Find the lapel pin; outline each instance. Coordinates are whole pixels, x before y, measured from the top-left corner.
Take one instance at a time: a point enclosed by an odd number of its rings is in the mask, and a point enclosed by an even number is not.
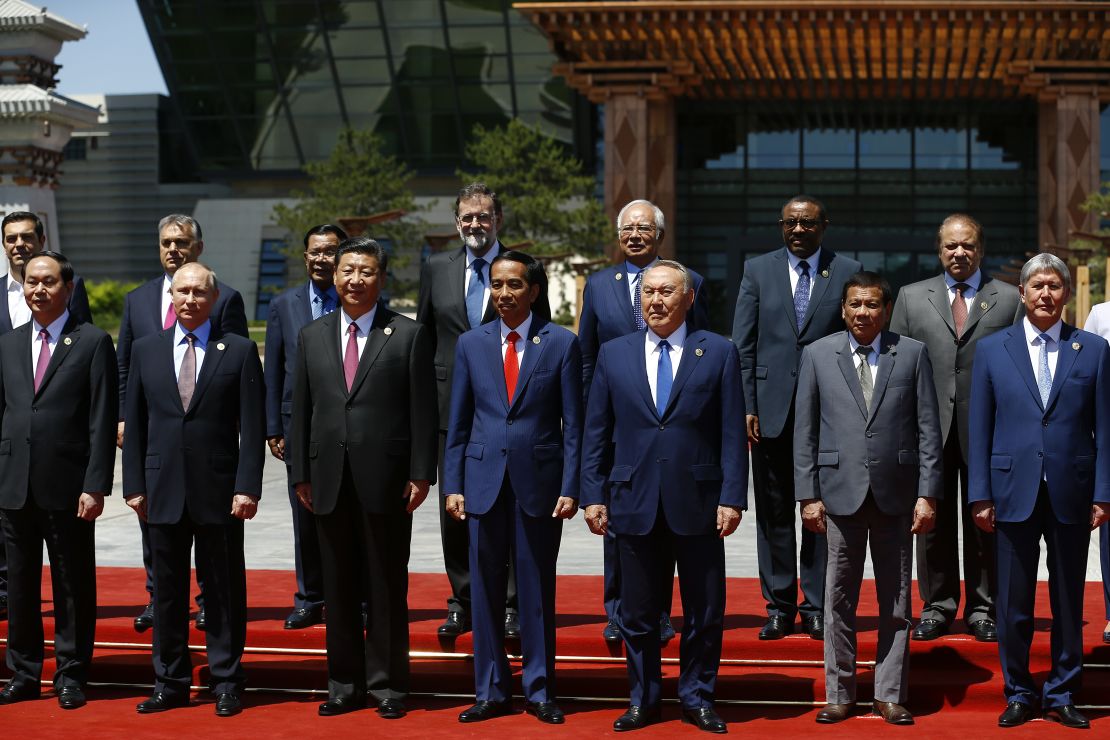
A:
[[[701,348],[696,348],[695,351],[695,355],[699,357],[703,356],[705,351]]]
[[[824,278],[828,278],[829,276],[829,269],[825,269],[821,271],[820,275]]]
[[[68,346],[72,344],[72,338],[67,336],[64,340],[64,344]]]
[[[385,327],[383,331],[386,336],[392,335],[393,331],[392,327]]]
[[[217,350],[222,351],[225,349],[225,345],[222,341],[216,344]]]
[[[535,336],[532,340],[533,344],[538,345],[542,342],[539,336]]]
[[[619,272],[615,274],[615,280],[622,280],[623,273]]]
[[[1077,351],[1081,348],[1081,344],[1078,342],[1073,342],[1072,345],[1072,349]]]
[[[988,303],[986,301],[982,301],[980,304],[980,308],[983,310],[987,310],[989,307]]]

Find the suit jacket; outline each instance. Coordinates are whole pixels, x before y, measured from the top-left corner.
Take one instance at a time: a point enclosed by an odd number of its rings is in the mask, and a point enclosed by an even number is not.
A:
[[[294,367],[295,369],[300,330],[313,321],[309,300],[310,285],[306,282],[283,292],[270,301],[266,331],[264,372],[265,376],[266,398],[267,437],[281,436],[288,437],[292,410]]]
[[[911,513],[918,497],[940,498],[942,494],[942,446],[937,405],[928,350],[922,343],[889,331],[882,332],[870,410],[865,403],[848,338],[847,330],[816,341],[803,351],[795,405],[794,449],[795,497],[797,501],[820,499],[830,514],[845,516],[855,514],[871,491],[879,509],[892,516]]]
[[[859,262],[837,255],[827,248],[822,248],[819,263],[812,272],[812,286],[810,302],[800,331],[796,323],[786,246],[746,262],[737,302],[733,328],[733,340],[739,350],[745,402],[748,413],[758,416],[762,436],[773,438],[791,430],[785,427],[792,407],[801,352],[806,346],[821,338],[844,329],[841,308],[841,296],[844,284],[850,276],[863,268]]]
[[[123,450],[124,496],[145,495],[150,524],[175,524],[186,515],[196,524],[225,524],[231,522],[232,499],[237,492],[260,498],[264,457],[264,396],[262,371],[255,342],[234,334],[211,332],[189,409],[182,408],[173,358],[174,328],[140,338],[132,348],[125,421],[127,428]]]
[[[408,480],[436,480],[438,452],[437,421],[431,344],[425,327],[379,305],[350,391],[346,387],[341,360],[340,333],[341,309],[302,328],[294,381],[293,418],[285,452],[293,467],[293,481],[312,483],[314,513],[324,515],[334,511],[348,460],[355,490],[364,511],[377,514],[404,513],[406,502],[403,495]]]
[[[716,511],[719,504],[746,509],[748,471],[744,420],[745,410],[740,384],[740,370],[736,349],[728,340],[705,330],[688,333],[666,408],[660,417],[648,386],[644,333],[637,332],[608,342],[600,350],[588,402],[584,440],[581,505],[607,504],[612,532],[623,535],[642,535],[650,533],[661,505],[670,529],[678,535],[706,535],[716,531]],[[606,451],[612,443],[612,464]]]
[[[440,488],[444,494],[464,494],[466,512],[481,515],[489,511],[499,495],[504,478],[507,474],[520,507],[531,517],[549,517],[560,495],[578,500],[580,453],[582,429],[581,358],[576,335],[553,323],[539,323],[534,317],[528,335],[513,400],[509,404],[504,380],[500,321],[492,322],[463,334],[458,340],[446,447],[444,481]]]
[[[120,418],[123,418],[126,405],[126,396],[133,343],[143,337],[163,331],[164,314],[161,307],[164,275],[160,275],[129,292],[125,297],[122,317],[117,339],[117,349],[119,372],[119,382]],[[234,288],[217,281],[219,296],[211,312],[210,319],[213,335],[235,334],[249,339],[248,326],[242,297]]]
[[[1042,404],[1022,323],[997,332],[979,343],[974,361],[970,414],[969,502],[993,501],[998,522],[1024,522],[1033,512],[1042,479],[1047,480],[1049,497],[1056,518],[1067,525],[1089,521],[1091,502],[1110,503],[1110,376],[1107,340],[1064,323],[1060,337],[1057,364],[1047,405]]]
[[[582,350],[583,372],[583,392],[588,392],[600,346],[610,340],[637,331],[624,262],[594,272],[588,277],[583,291],[582,310],[579,322],[579,342]],[[690,275],[695,294],[694,304],[688,313],[686,323],[689,333],[701,329],[709,330],[708,298],[702,290],[703,280],[701,275],[690,269]]]
[[[417,315],[417,321],[425,326],[434,352],[434,375],[438,400],[438,416],[441,429],[446,430],[450,412],[450,396],[456,344],[459,336],[471,329],[466,309],[464,288],[466,267],[465,246],[456,250],[434,254],[424,263],[421,273]],[[483,323],[493,320],[496,315],[491,299],[487,304],[482,320]]]
[[[1020,320],[1025,313],[1016,287],[991,278],[982,272],[983,278],[968,315],[963,334],[957,341],[952,315],[950,293],[943,274],[903,287],[894,306],[890,327],[891,331],[926,343],[933,366],[936,395],[939,403],[941,432],[946,443],[955,416],[962,455],[967,461],[971,377],[975,348],[979,340]]]
[[[0,337],[0,508],[18,509],[24,506],[29,495],[40,509],[76,513],[77,500],[83,492],[111,495],[115,461],[115,433],[117,406],[116,360],[110,336],[92,324],[84,323],[71,313],[57,342],[38,392],[34,391],[31,356],[32,326],[31,321]]]
[[[72,318],[78,323],[92,323],[92,317],[86,288],[82,277],[75,274],[73,282],[73,290],[68,303],[68,309]],[[9,275],[4,275],[0,284],[0,296],[4,297],[4,302],[0,309],[0,336],[13,330],[12,323],[6,300],[7,291],[9,284]]]

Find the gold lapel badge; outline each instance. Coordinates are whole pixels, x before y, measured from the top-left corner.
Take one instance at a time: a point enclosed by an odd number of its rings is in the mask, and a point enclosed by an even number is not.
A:
[[[829,276],[829,269],[825,269],[821,271],[820,275],[824,278],[828,278]]]
[[[64,344],[68,346],[72,344],[72,338],[67,336],[64,340]]]
[[[393,331],[392,327],[385,327],[383,331],[386,336],[392,335]]]
[[[1081,344],[1078,342],[1073,342],[1072,345],[1072,349],[1077,351],[1081,349]]]
[[[619,272],[615,274],[615,280],[622,280],[623,273]]]
[[[705,351],[701,348],[696,348],[695,351],[695,355],[699,357],[703,356]]]
[[[533,344],[538,345],[542,342],[539,336],[535,336],[534,338],[533,336],[532,342]]]
[[[985,301],[980,302],[980,308],[985,311],[989,308],[989,304]]]
[[[217,350],[223,351],[225,348],[225,344],[221,342],[220,342],[216,344]]]

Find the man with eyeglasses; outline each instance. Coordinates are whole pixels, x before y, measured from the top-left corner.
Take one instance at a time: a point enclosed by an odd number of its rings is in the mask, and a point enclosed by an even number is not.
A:
[[[817,340],[844,329],[840,301],[846,280],[863,266],[822,246],[822,239],[829,223],[823,203],[809,195],[797,195],[783,205],[780,222],[784,247],[746,261],[733,323],[733,340],[739,349],[746,408],[747,435],[751,450],[757,533],[757,554],[761,589],[767,604],[768,619],[758,635],[761,640],[778,640],[793,632],[796,615],[801,612],[803,630],[815,640],[824,640],[823,608],[827,556],[825,535],[803,528],[799,553],[796,536],[793,443],[795,389],[802,350]],[[803,603],[796,604],[799,579]]]
[[[310,228],[304,238],[304,261],[309,280],[285,291],[270,301],[266,332],[264,377],[266,389],[267,444],[272,456],[287,463],[288,493],[292,513],[297,591],[294,596],[294,607],[284,624],[285,629],[304,629],[323,622],[323,577],[319,545],[312,513],[298,502],[293,484],[291,462],[286,458],[285,447],[290,428],[299,334],[304,326],[334,311],[338,304],[338,296],[334,285],[335,257],[339,244],[348,236],[339,226],[324,224]]]
[[[600,346],[606,342],[624,335],[645,330],[646,325],[641,303],[641,277],[646,270],[658,262],[658,253],[665,234],[664,213],[648,200],[633,200],[622,208],[616,220],[617,234],[624,261],[592,274],[587,280],[583,294],[582,311],[579,322],[579,341],[582,352],[584,403],[588,395]],[[602,635],[608,643],[619,643],[622,639],[618,623],[620,584],[620,571],[614,536],[610,533],[604,537],[604,605],[608,621]],[[686,316],[686,324],[689,331],[709,328],[707,300],[702,288],[703,277],[688,269],[695,295],[693,306]],[[670,597],[660,620],[660,635],[662,642],[668,642],[676,635],[670,621]]]

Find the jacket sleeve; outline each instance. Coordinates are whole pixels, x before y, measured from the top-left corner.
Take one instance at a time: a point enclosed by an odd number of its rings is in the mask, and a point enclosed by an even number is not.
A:
[[[583,442],[580,503],[582,507],[598,504],[608,504],[606,483],[611,465],[606,452],[612,442],[615,423],[605,365],[606,353],[603,349],[599,354],[587,405]]]
[[[73,290],[68,303],[68,309],[77,322],[82,323],[88,323],[92,324],[92,316],[87,293],[83,278],[79,276],[75,276],[73,286]]]
[[[242,295],[233,289],[225,304],[220,321],[220,329],[226,334],[234,334],[249,338],[249,332]]]
[[[593,283],[588,278],[583,293],[582,313],[579,319],[578,337],[582,366],[582,380],[581,384],[583,396],[582,403],[586,405],[599,349],[598,318],[594,305],[593,292]]]
[[[116,350],[118,373],[118,394],[119,402],[118,417],[120,421],[124,420],[125,412],[126,397],[133,332],[131,325],[131,300],[133,295],[133,291],[125,295],[122,317],[117,339]]]
[[[471,380],[470,363],[467,348],[468,342],[464,340],[457,343],[450,399],[450,409],[444,457],[444,478],[440,486],[441,496],[456,494],[465,495],[465,452],[471,436],[475,410],[474,393]]]
[[[293,410],[290,431],[290,438],[286,440],[286,461],[292,468],[292,481],[294,483],[311,483],[309,456],[310,437],[314,408],[312,393],[312,383],[310,382],[306,347],[306,331],[309,327],[303,327],[299,335],[296,366],[294,377]]]
[[[436,380],[433,359],[433,343],[425,326],[418,326],[410,349],[409,383],[409,394],[411,434],[410,465],[409,480],[425,480],[435,484],[437,476],[439,419]]]
[[[127,390],[126,410],[124,417],[126,425],[122,455],[123,467],[123,494],[126,498],[146,494],[145,464],[148,430],[148,409],[142,379],[141,354],[133,354],[130,361]]]
[[[115,465],[116,439],[119,406],[118,393],[118,370],[117,359],[109,336],[103,334],[97,343],[90,368],[89,429],[90,440],[89,455],[83,486],[83,492],[111,495]]]
[[[755,372],[760,302],[759,288],[749,262],[742,279],[734,316],[732,339],[739,352],[741,378],[744,395],[746,414],[758,416]]]
[[[437,336],[435,311],[432,302],[432,266],[430,258],[423,264],[421,271],[416,320],[425,327],[431,346],[433,357],[436,349]]]
[[[800,502],[822,498],[818,476],[817,455],[820,445],[820,392],[811,347],[807,347],[802,352],[796,390],[793,448],[795,500]]]
[[[281,415],[281,408],[286,374],[285,361],[284,335],[280,316],[279,299],[276,298],[270,302],[265,338],[265,358],[264,369],[266,421],[266,434],[267,438],[280,436],[284,434]]]
[[[723,472],[720,505],[747,509],[748,471],[747,443],[744,399],[740,379],[740,368],[738,351],[729,343],[722,378],[721,398],[722,402],[721,419],[722,427],[721,434],[722,448],[720,454]]]
[[[909,311],[907,307],[908,301],[907,291],[903,288],[900,292],[895,302],[889,327],[889,331],[905,336],[915,338],[910,328],[910,322]]]
[[[695,292],[695,298],[688,319],[688,327],[689,331],[705,330],[710,331],[709,306],[710,299],[704,279],[699,275],[694,286]]]
[[[580,495],[580,474],[583,425],[582,362],[578,339],[572,337],[565,352],[560,373],[563,433],[563,470],[561,496],[578,499]]]
[[[239,416],[240,446],[235,486],[235,492],[260,498],[262,493],[262,481],[265,456],[265,395],[262,368],[258,355],[258,347],[251,341],[240,373]]]
[[[919,471],[918,478],[918,496],[938,499],[943,497],[943,439],[940,426],[938,401],[936,393],[933,371],[926,346],[922,345],[916,369],[916,385]]]
[[[1097,341],[1099,348],[1099,358],[1095,389],[1096,411],[1094,415],[1095,425],[1095,440],[1096,458],[1095,483],[1093,501],[1101,503],[1110,503],[1110,386],[1110,369],[1107,365],[1110,360],[1110,348],[1105,341]]]
[[[982,341],[976,344],[972,370],[972,383],[970,393],[968,467],[969,471],[968,490],[968,502],[993,501],[990,474],[990,461],[993,442],[996,400],[989,353],[990,344],[985,347]]]

